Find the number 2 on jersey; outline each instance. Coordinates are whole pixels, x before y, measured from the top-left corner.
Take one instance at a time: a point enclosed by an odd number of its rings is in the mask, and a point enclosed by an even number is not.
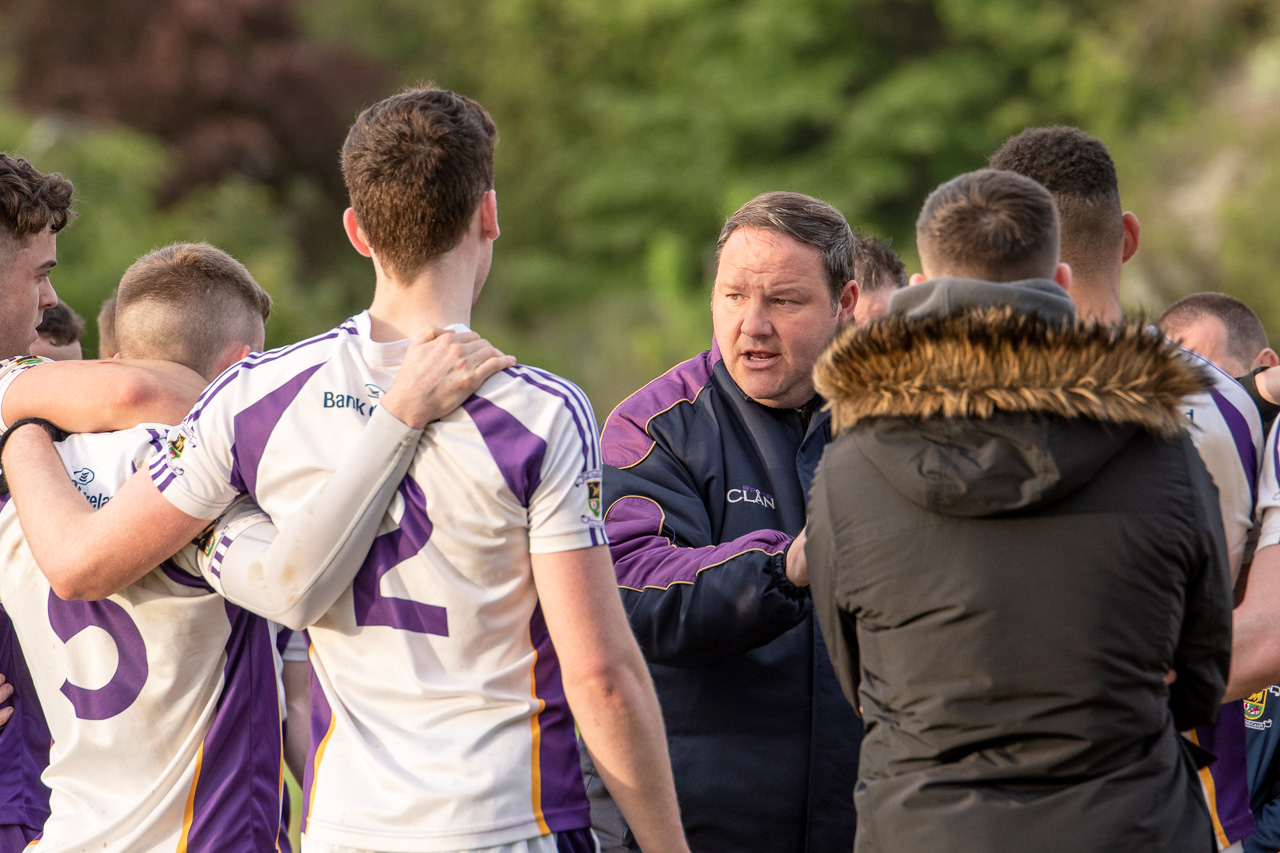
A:
[[[448,636],[448,626],[445,608],[411,600],[384,595],[380,589],[383,576],[391,569],[418,553],[428,542],[434,527],[427,516],[425,495],[415,481],[407,478],[401,482],[398,491],[404,502],[404,511],[397,530],[377,536],[353,583],[353,601],[356,624],[360,626],[384,626],[420,633]]]

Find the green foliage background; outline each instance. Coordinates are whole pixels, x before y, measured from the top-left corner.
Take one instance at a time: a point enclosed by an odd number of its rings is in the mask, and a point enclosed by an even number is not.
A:
[[[474,96],[489,108],[500,128],[497,183],[503,232],[474,326],[506,350],[583,384],[602,416],[630,391],[709,343],[708,291],[713,244],[724,217],[757,192],[786,188],[822,197],[841,209],[856,228],[890,238],[914,270],[913,221],[927,191],[958,173],[979,167],[1004,138],[1030,124],[1074,123],[1108,142],[1119,168],[1123,201],[1143,220],[1142,249],[1126,269],[1127,306],[1153,314],[1182,294],[1207,288],[1231,292],[1253,305],[1272,329],[1280,328],[1280,304],[1269,278],[1280,265],[1275,198],[1280,188],[1280,14],[1265,0],[1136,0],[1120,4],[1095,0],[634,0],[610,3],[597,0],[314,0],[287,5],[303,40],[319,49],[352,52],[382,72],[387,92],[428,79]],[[276,346],[322,330],[366,305],[372,271],[344,245],[336,207],[320,198],[326,177],[300,168],[266,183],[248,167],[168,197],[163,189],[177,166],[175,150],[157,133],[23,98],[17,59],[0,59],[0,147],[73,179],[80,194],[80,218],[60,239],[55,284],[68,303],[90,318],[134,257],[169,240],[207,239],[240,257],[278,301],[267,343]],[[0,1],[0,31],[31,12]],[[122,16],[138,5],[111,0]]]

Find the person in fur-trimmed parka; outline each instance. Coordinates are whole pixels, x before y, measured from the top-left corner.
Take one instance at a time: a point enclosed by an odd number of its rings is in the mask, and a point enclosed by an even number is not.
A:
[[[815,610],[845,693],[862,711],[865,729],[855,800],[860,819],[855,850],[1044,851],[1120,850],[1159,853],[1215,850],[1212,829],[1181,730],[1213,720],[1225,685],[1230,649],[1230,596],[1226,548],[1213,483],[1184,429],[1179,400],[1205,387],[1205,378],[1175,347],[1138,323],[1112,327],[1077,325],[1069,297],[1070,269],[1058,262],[1058,222],[1053,200],[1040,184],[1009,172],[982,169],[942,185],[928,198],[916,228],[925,281],[894,295],[888,316],[866,330],[842,332],[815,367],[816,386],[831,403],[834,433],[811,491],[807,552]]]

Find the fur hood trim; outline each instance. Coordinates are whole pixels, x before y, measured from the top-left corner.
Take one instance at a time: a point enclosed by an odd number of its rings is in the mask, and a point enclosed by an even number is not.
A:
[[[1167,437],[1185,427],[1181,398],[1206,390],[1210,382],[1203,370],[1181,354],[1181,349],[1138,320],[1115,327],[1079,324],[1073,319],[1053,321],[1003,306],[963,310],[948,315],[910,318],[892,314],[863,329],[848,327],[841,331],[814,366],[815,387],[829,402],[837,436],[867,417],[988,419],[997,413],[1033,413],[1134,425]]]

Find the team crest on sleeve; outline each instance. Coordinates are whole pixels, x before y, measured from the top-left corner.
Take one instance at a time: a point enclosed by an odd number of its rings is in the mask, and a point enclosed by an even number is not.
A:
[[[589,510],[596,519],[601,518],[602,490],[602,482],[600,477],[592,478],[586,480],[586,484]]]
[[[1267,691],[1264,690],[1253,694],[1243,701],[1244,711],[1246,719],[1251,720],[1256,720],[1261,717],[1265,710]]]

